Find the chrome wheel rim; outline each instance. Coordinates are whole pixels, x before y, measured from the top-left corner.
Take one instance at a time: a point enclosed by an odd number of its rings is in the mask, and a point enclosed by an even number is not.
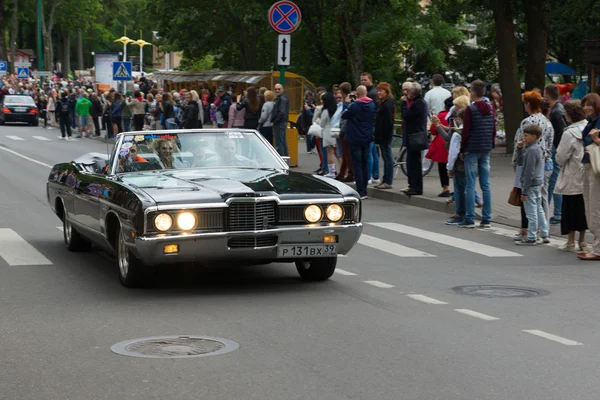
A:
[[[118,261],[121,277],[126,278],[128,274],[129,260],[129,255],[128,251],[123,234],[120,232],[118,243]]]
[[[66,244],[69,245],[71,241],[72,231],[72,226],[68,218],[68,215],[65,211],[64,222],[64,226],[63,228],[64,232],[64,236]]]

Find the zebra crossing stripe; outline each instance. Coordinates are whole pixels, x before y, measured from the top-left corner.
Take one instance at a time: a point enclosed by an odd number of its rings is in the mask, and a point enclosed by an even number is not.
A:
[[[43,136],[31,136],[34,138],[41,141],[50,141],[52,140],[48,138]]]
[[[19,141],[21,141],[26,140],[18,136],[11,135],[7,135],[6,137],[12,140]]]
[[[24,239],[11,229],[7,228],[0,228],[0,256],[11,266],[36,265],[52,265],[52,262],[49,260]]]
[[[436,257],[435,255],[429,254],[419,250],[411,248],[392,242],[388,241],[364,234],[362,234],[359,239],[358,243],[375,249],[395,255],[399,257]]]
[[[447,235],[408,226],[396,223],[368,223],[371,225],[385,229],[409,235],[446,245],[458,248],[462,250],[490,257],[521,257],[522,255],[514,252],[476,242],[462,239]]]

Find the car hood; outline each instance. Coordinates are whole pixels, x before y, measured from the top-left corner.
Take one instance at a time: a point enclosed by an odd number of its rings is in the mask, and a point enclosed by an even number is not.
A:
[[[230,197],[244,197],[276,195],[282,198],[306,199],[341,197],[343,194],[338,182],[309,174],[279,170],[235,169],[222,168],[218,169],[177,170],[169,171],[133,173],[123,174],[119,178],[124,184],[142,192],[153,199],[158,204],[178,204],[204,202],[224,201]]]

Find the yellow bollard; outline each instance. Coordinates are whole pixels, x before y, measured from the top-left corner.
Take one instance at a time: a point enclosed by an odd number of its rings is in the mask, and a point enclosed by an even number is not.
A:
[[[290,160],[290,167],[299,167],[298,156],[298,130],[295,128],[290,128],[288,127],[286,131],[286,138]]]

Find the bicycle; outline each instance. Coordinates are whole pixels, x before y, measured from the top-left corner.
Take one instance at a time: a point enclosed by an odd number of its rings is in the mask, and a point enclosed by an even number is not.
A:
[[[396,178],[398,173],[398,169],[402,170],[403,174],[408,177],[406,157],[407,157],[407,149],[402,143],[397,156],[393,157],[394,163],[394,178]],[[427,150],[423,150],[422,153],[422,166],[427,166],[422,169],[423,176],[427,176],[433,168],[433,162],[425,157]],[[393,138],[397,138],[402,139],[402,135],[392,134]]]

